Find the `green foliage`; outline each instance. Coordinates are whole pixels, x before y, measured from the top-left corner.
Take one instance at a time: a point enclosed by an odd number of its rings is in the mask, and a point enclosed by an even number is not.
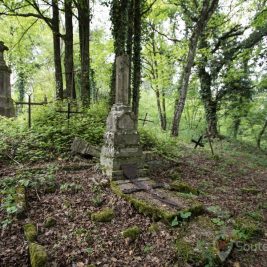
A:
[[[212,218],[211,220],[215,225],[220,226],[224,225],[225,224],[224,221],[219,218]]]
[[[46,169],[42,169],[22,170],[18,172],[16,176],[12,177],[6,177],[0,180],[0,193],[3,197],[2,199],[0,208],[5,211],[6,215],[5,221],[2,225],[4,227],[8,225],[11,221],[12,216],[16,214],[19,215],[19,213],[24,212],[25,207],[26,209],[25,188],[32,188],[39,191],[51,192],[55,190],[56,186],[56,180],[55,173],[57,169],[52,165],[48,165]]]
[[[22,162],[26,161],[31,162],[43,160],[51,160],[62,156],[69,157],[68,154],[72,142],[75,136],[81,137],[92,144],[100,145],[102,143],[103,135],[105,128],[105,122],[107,114],[107,107],[105,103],[101,102],[101,103],[94,105],[88,110],[84,110],[84,114],[80,115],[73,115],[71,118],[69,128],[66,118],[66,114],[55,112],[59,109],[65,110],[67,105],[63,104],[49,105],[46,107],[38,108],[34,109],[32,118],[33,126],[31,130],[27,129],[27,126],[22,121],[21,115],[18,119],[6,119],[2,117],[0,119],[0,160],[9,160],[12,158],[17,161]]]
[[[178,216],[175,216],[171,223],[172,228],[173,227],[177,226],[181,224],[183,220],[187,220],[188,219],[192,216],[192,212],[188,211],[180,211],[178,214]]]

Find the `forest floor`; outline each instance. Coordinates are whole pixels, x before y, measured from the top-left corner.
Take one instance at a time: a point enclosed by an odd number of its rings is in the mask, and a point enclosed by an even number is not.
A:
[[[100,173],[96,164],[85,160],[79,163],[72,161],[64,161],[60,159],[53,162],[20,166],[4,163],[0,163],[0,181],[4,181],[7,177],[14,178],[20,173],[24,173],[23,179],[33,179],[38,176],[42,182],[53,173],[55,180],[55,189],[50,192],[42,187],[30,187],[27,191],[28,205],[26,218],[21,219],[13,218],[11,223],[1,229],[0,248],[0,266],[29,266],[28,245],[23,233],[23,225],[28,222],[34,222],[38,228],[38,243],[44,246],[49,256],[49,266],[91,266],[197,266],[196,262],[185,261],[185,257],[177,252],[176,244],[179,236],[186,229],[186,225],[192,223],[195,219],[183,223],[177,227],[172,227],[162,222],[156,222],[156,231],[149,231],[155,223],[150,217],[140,214],[131,204],[117,196],[112,192],[106,179]],[[206,209],[220,213],[213,222],[223,228],[227,228],[236,218],[243,217],[250,218],[262,231],[261,235],[253,237],[246,241],[248,245],[240,249],[235,247],[223,266],[234,266],[263,267],[267,266],[267,237],[266,233],[267,219],[267,204],[266,200],[267,184],[267,155],[252,149],[224,143],[214,145],[216,157],[209,156],[209,150],[194,150],[188,146],[179,147],[179,157],[173,161],[153,169],[150,177],[169,183],[176,179],[180,180],[199,190],[198,200],[203,203]],[[113,207],[115,215],[111,222],[96,222],[91,219],[91,214],[107,207]],[[138,226],[142,231],[134,242],[122,236],[122,231],[132,226]],[[7,217],[5,208],[0,209],[0,221],[5,221]],[[49,217],[55,219],[55,224],[51,227],[46,227],[45,222]],[[5,194],[2,183],[0,198],[4,198]],[[210,263],[206,262],[206,266],[214,266]],[[244,235],[249,234],[240,230]],[[214,218],[210,214],[206,216]],[[197,231],[194,236],[198,235]]]

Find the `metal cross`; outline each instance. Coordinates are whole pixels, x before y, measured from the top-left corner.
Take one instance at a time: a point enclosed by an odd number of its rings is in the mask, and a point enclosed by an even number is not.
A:
[[[143,121],[143,126],[144,126],[146,122],[155,122],[147,119],[148,113],[146,113],[144,119],[140,119],[138,120]]]
[[[201,135],[197,141],[193,139],[190,141],[196,144],[195,145],[194,149],[196,149],[198,146],[203,147],[204,147],[204,145],[202,141],[203,137],[203,135]]]
[[[42,105],[46,105],[48,103],[47,100],[46,96],[44,97],[44,101],[42,102],[31,102],[31,94],[29,94],[28,97],[28,102],[15,102],[17,106],[18,105],[28,105],[28,127],[31,128],[31,106]]]
[[[76,111],[72,111],[71,108],[71,103],[69,102],[68,101],[67,110],[58,110],[55,112],[63,113],[67,113],[68,126],[69,128],[69,122],[71,114],[81,114],[85,112]]]

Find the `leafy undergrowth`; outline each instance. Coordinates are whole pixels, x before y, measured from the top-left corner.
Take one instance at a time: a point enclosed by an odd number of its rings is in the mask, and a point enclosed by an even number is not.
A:
[[[8,119],[0,116],[0,162],[12,161],[18,163],[48,161],[54,160],[59,157],[66,159],[69,158],[69,149],[74,137],[80,137],[86,140],[92,144],[101,145],[105,128],[105,124],[107,113],[107,106],[102,102],[92,106],[90,109],[84,109],[82,114],[77,114],[70,117],[69,124],[66,118],[66,114],[57,112],[59,110],[65,111],[67,106],[63,103],[52,104],[35,110],[32,116],[32,128],[29,130],[23,114],[14,119]],[[72,107],[72,110],[79,110],[78,106],[77,108]]]

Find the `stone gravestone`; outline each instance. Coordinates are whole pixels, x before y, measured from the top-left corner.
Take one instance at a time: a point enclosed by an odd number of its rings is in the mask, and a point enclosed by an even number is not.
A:
[[[104,136],[104,144],[101,150],[100,160],[101,166],[102,164],[104,174],[115,180],[123,178],[122,166],[128,164],[132,165],[138,170],[142,170],[142,150],[139,143],[139,136],[137,130],[137,120],[129,105],[128,91],[129,85],[129,60],[127,55],[123,55],[116,58],[116,94],[115,103],[112,107],[107,119],[107,130]]]
[[[15,114],[14,108],[13,101],[11,98],[11,94],[10,77],[11,72],[6,63],[4,60],[4,56],[3,55],[4,51],[9,49],[4,45],[4,43],[0,41],[0,115],[8,117],[13,117]]]

